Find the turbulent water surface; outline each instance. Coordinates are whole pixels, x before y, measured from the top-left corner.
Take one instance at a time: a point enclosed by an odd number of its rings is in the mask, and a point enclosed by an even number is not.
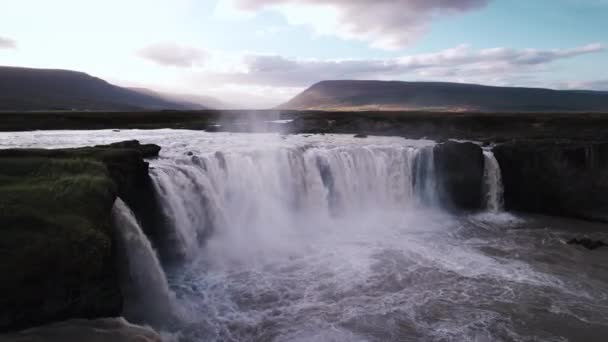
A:
[[[178,341],[605,341],[608,335],[608,251],[589,251],[564,244],[567,239],[584,235],[594,238],[607,238],[606,226],[544,217],[513,215],[503,212],[500,168],[490,151],[485,151],[486,165],[484,180],[488,212],[455,216],[442,210],[435,196],[436,186],[432,156],[433,142],[384,137],[355,138],[340,135],[284,136],[265,134],[235,134],[166,130],[146,131],[121,131],[0,133],[0,147],[63,147],[99,144],[131,139],[162,145],[161,158],[151,160],[151,175],[166,219],[172,247],[182,259],[165,267],[166,278],[158,273],[156,257],[142,239],[139,228],[122,203],[117,204],[118,216],[131,227],[124,241],[147,251],[138,254],[126,253],[130,266],[139,264],[143,256],[153,254],[145,268],[156,274],[143,279],[168,282],[170,294],[165,293],[163,284],[153,286],[170,308],[149,321]]]

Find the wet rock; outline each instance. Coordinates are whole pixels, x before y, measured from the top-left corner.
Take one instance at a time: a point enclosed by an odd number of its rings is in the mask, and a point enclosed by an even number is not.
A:
[[[594,250],[599,248],[608,246],[608,244],[606,244],[602,241],[596,240],[592,240],[588,238],[577,239],[575,238],[568,241],[567,244],[572,245],[579,245],[589,250]]]
[[[476,210],[482,208],[482,189],[483,183],[484,161],[483,152],[481,148],[475,144],[471,143],[446,142],[438,145],[434,149],[434,160],[438,184],[438,193],[440,202],[449,208],[456,209]]]
[[[193,156],[193,152],[189,151],[185,154],[188,156]]]
[[[218,151],[214,154],[219,164],[222,169],[225,170],[227,169],[227,163],[225,157],[223,153],[219,151]]]
[[[608,222],[608,165],[608,143],[556,141],[552,142],[538,141],[514,141],[494,147],[494,153],[501,166],[504,188],[505,206],[509,209],[561,216]]]
[[[157,157],[161,149],[160,146],[153,144],[141,144],[136,140],[132,140],[128,141],[118,142],[113,144],[96,146],[94,147],[102,149],[104,148],[123,149],[131,149],[137,151],[141,153],[142,157],[147,158]]]

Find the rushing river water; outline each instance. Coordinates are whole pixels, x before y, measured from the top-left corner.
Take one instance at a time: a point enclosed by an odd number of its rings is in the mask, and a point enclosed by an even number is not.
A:
[[[158,260],[153,256],[143,268],[155,274],[139,277],[151,282],[167,281],[169,286],[149,284],[168,307],[159,314],[149,295],[143,296],[141,312],[152,315],[146,319],[170,338],[185,341],[608,341],[608,250],[589,251],[565,244],[568,239],[585,235],[597,239],[608,238],[605,225],[530,215],[515,215],[503,212],[500,168],[490,151],[485,151],[486,169],[484,177],[487,212],[458,215],[446,213],[437,202],[432,157],[434,142],[385,137],[355,138],[343,135],[295,135],[211,133],[169,130],[115,132],[106,130],[0,133],[0,147],[68,147],[101,144],[131,139],[163,146],[160,158],[151,160],[151,174],[163,212],[175,236],[175,247],[185,259],[180,264],[165,268],[166,278],[158,273]],[[130,226],[123,242],[144,250],[128,263],[135,268],[151,250],[128,209],[120,201],[115,209],[118,220]],[[134,284],[133,288],[146,292],[146,284]]]

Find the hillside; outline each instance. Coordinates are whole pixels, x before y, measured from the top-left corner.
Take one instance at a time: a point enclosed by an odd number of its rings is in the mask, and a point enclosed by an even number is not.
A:
[[[317,83],[278,108],[283,109],[306,110],[316,109],[323,110],[423,110],[446,111],[477,111],[496,112],[519,111],[529,112],[548,111],[608,111],[608,92],[569,90],[556,90],[536,88],[524,88],[498,87],[469,84],[430,82],[366,81],[338,80],[340,81],[325,81]]]
[[[188,105],[175,101],[169,101],[160,97],[142,93],[113,85],[103,80],[84,73],[66,70],[35,69],[10,67],[0,67],[0,110],[112,110],[165,109],[191,109]]]

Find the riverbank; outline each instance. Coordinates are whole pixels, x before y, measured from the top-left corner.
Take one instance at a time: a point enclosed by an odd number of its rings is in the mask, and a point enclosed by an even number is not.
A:
[[[361,112],[288,111],[282,110],[225,111],[208,110],[202,111],[94,112],[0,112],[0,131],[62,130],[127,129],[159,129],[163,128],[243,132],[320,133],[334,133],[402,136],[413,139],[425,138],[434,139],[465,139],[492,142],[500,142],[515,139],[548,139],[598,141],[608,141],[608,115],[595,113],[474,113],[434,112]]]

